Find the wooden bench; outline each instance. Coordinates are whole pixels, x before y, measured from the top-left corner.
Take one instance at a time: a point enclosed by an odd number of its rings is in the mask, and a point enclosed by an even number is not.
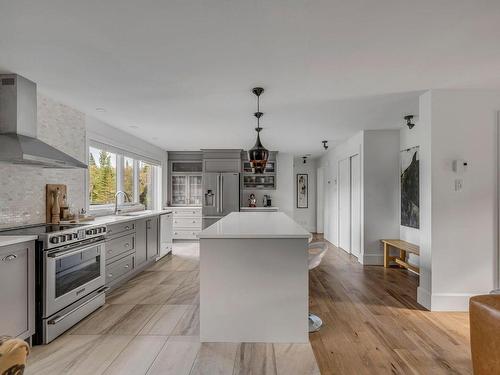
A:
[[[390,262],[394,262],[401,267],[408,269],[414,272],[419,273],[419,267],[413,266],[406,262],[407,253],[411,253],[419,255],[419,246],[408,242],[397,239],[385,239],[381,240],[384,246],[384,267],[386,268],[390,266]],[[390,256],[390,248],[394,248],[399,250],[399,256]]]

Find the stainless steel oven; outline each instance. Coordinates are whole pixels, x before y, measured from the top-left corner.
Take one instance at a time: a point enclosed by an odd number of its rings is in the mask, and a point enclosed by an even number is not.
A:
[[[48,317],[53,314],[72,304],[88,294],[105,285],[105,245],[104,240],[93,241],[89,239],[89,243],[80,243],[58,248],[54,250],[44,252],[44,286],[43,313],[44,317]]]

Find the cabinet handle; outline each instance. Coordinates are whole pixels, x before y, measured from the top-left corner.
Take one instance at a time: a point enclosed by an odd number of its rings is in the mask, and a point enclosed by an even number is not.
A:
[[[131,245],[129,243],[125,243],[125,247],[129,247]]]
[[[193,219],[192,223],[196,223],[195,219],[194,221]]]
[[[131,228],[129,226],[125,226],[125,230],[129,230]]]
[[[128,264],[123,268],[128,269],[129,267],[129,265]]]
[[[17,255],[15,254],[12,254],[5,256],[2,260],[6,262],[15,260],[17,257]]]

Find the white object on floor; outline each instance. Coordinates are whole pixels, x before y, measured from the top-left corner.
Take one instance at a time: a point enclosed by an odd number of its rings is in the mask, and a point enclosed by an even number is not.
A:
[[[325,242],[317,242],[309,244],[308,249],[308,265],[309,271],[319,266],[322,260],[328,249],[328,244]],[[314,314],[310,313],[308,318],[309,324],[309,333],[319,331],[323,323],[321,318]]]
[[[282,212],[256,212],[254,213],[232,213],[200,233],[200,338],[202,342],[274,342],[303,343],[308,342],[308,289],[307,244],[309,233]]]

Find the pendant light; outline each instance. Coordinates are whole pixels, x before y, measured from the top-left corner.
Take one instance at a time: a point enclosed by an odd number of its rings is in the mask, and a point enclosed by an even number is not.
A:
[[[257,112],[254,113],[254,115],[257,119],[257,126],[255,129],[257,132],[257,137],[256,142],[252,149],[248,150],[248,157],[252,168],[254,172],[259,174],[264,173],[269,155],[269,151],[263,146],[260,140],[260,133],[262,129],[260,126],[260,118],[264,115],[260,110],[260,95],[263,93],[264,89],[260,87],[252,88],[252,92],[257,96]]]

